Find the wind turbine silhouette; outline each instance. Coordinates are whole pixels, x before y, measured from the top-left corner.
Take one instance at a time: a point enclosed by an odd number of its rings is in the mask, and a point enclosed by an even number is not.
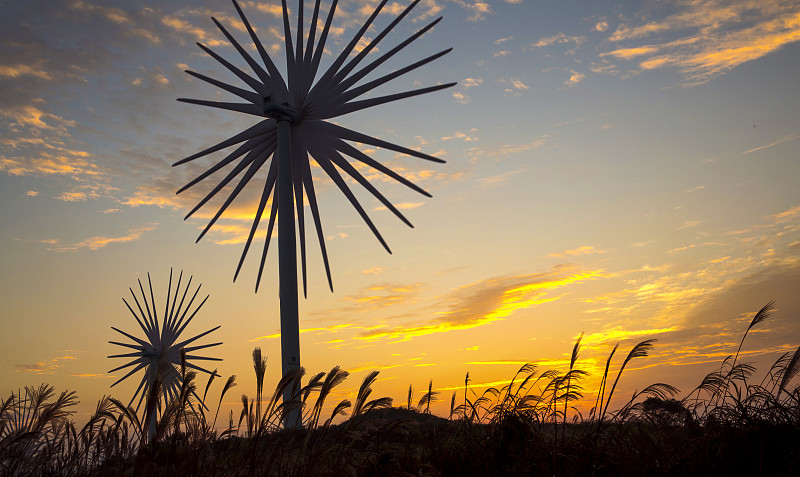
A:
[[[183,272],[180,272],[173,296],[172,291],[173,274],[171,269],[162,322],[160,324],[151,280],[148,272],[149,298],[142,284],[138,279],[141,302],[132,288],[129,288],[136,310],[123,297],[123,301],[144,333],[144,340],[112,326],[112,329],[129,339],[127,343],[111,341],[109,343],[135,351],[126,353],[108,356],[108,358],[131,358],[130,362],[109,371],[109,373],[132,367],[130,371],[111,385],[113,387],[142,369],[145,370],[137,388],[128,405],[130,407],[139,395],[136,407],[137,414],[144,398],[150,394],[156,380],[160,365],[163,373],[161,377],[162,397],[165,405],[168,399],[176,399],[179,395],[182,382],[178,368],[181,364],[181,349],[185,350],[186,367],[209,374],[213,373],[193,363],[200,360],[220,361],[222,359],[191,354],[202,349],[218,346],[222,342],[190,346],[194,342],[220,328],[220,325],[185,340],[178,341],[182,333],[209,297],[208,294],[188,317],[189,312],[200,290],[200,284],[186,304],[186,300],[192,280],[190,276],[178,303]],[[148,442],[152,440],[156,430],[156,414],[154,410],[148,424]],[[203,401],[194,393],[199,403]]]
[[[415,0],[359,51],[357,47],[388,0],[382,0],[330,66],[316,79],[338,1],[332,1],[318,40],[317,31],[321,2],[316,0],[306,36],[304,29],[304,0],[298,1],[296,38],[291,30],[287,2],[282,0],[287,81],[282,76],[238,4],[232,1],[263,63],[259,64],[222,24],[212,17],[213,22],[245,61],[255,75],[245,72],[202,44],[197,45],[246,84],[250,90],[240,88],[192,71],[187,73],[247,101],[235,103],[178,98],[183,102],[249,114],[261,118],[258,123],[228,139],[175,163],[180,165],[238,144],[236,148],[178,191],[183,192],[231,163],[236,165],[185,217],[190,217],[235,178],[243,173],[228,197],[197,239],[201,239],[262,167],[266,168],[266,176],[254,220],[234,275],[235,282],[263,216],[269,217],[256,283],[258,290],[276,218],[278,227],[282,368],[284,375],[300,365],[295,214],[299,231],[303,292],[307,293],[304,195],[308,201],[330,289],[333,284],[310,165],[312,158],[345,196],[387,251],[391,250],[345,181],[339,169],[367,190],[407,225],[412,226],[406,217],[367,180],[345,156],[354,160],[356,165],[367,166],[428,197],[429,193],[349,143],[356,142],[439,163],[445,162],[432,156],[352,130],[329,121],[342,115],[454,86],[454,82],[387,95],[357,100],[361,96],[450,52],[449,48],[372,80],[361,82],[385,62],[433,28],[443,17],[436,19],[381,55],[358,68],[366,57],[419,2]],[[264,213],[272,197],[269,212]],[[283,400],[291,398],[288,390]]]

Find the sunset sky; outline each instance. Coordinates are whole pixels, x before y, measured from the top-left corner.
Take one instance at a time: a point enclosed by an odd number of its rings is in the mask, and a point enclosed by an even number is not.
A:
[[[335,289],[331,294],[313,229],[309,229],[309,298],[300,300],[301,362],[312,375],[338,365],[352,373],[336,395],[351,397],[369,370],[381,370],[375,392],[403,404],[410,383],[420,398],[430,379],[440,392],[440,414],[468,371],[474,388],[503,384],[526,362],[563,369],[578,335],[585,334],[578,366],[592,373],[586,386],[589,399],[610,350],[619,342],[618,360],[641,339],[658,338],[651,357],[634,361],[620,383],[620,397],[653,382],[667,382],[687,393],[735,349],[754,312],[773,299],[777,310],[746,339],[743,357],[759,365],[759,377],[783,353],[800,346],[800,6],[792,0],[639,1],[423,0],[371,56],[385,52],[440,15],[445,20],[382,67],[381,75],[453,46],[453,52],[382,87],[381,95],[455,81],[456,87],[335,118],[337,124],[445,159],[438,164],[353,143],[434,195],[429,199],[377,172],[367,176],[415,225],[410,229],[352,180],[352,187],[393,251],[388,255],[341,192],[316,164],[313,168]],[[44,382],[79,393],[81,417],[106,393],[128,400],[139,379],[108,388],[121,374],[107,372],[125,361],[105,358],[119,351],[107,341],[121,338],[111,327],[142,334],[122,300],[150,272],[158,304],[164,304],[170,268],[192,276],[210,298],[185,332],[192,335],[222,325],[202,342],[224,341],[206,354],[225,359],[216,365],[223,378],[236,373],[239,385],[225,398],[238,417],[241,393],[255,396],[251,351],[259,345],[267,356],[267,389],[280,378],[280,356],[276,249],[271,247],[261,288],[254,294],[260,252],[250,254],[236,283],[232,280],[259,198],[262,173],[199,244],[194,241],[221,203],[216,202],[185,222],[182,218],[216,182],[175,194],[213,161],[175,167],[171,164],[256,124],[255,117],[176,102],[178,97],[231,101],[229,96],[183,72],[188,69],[246,88],[193,43],[201,42],[243,69],[248,67],[209,18],[214,16],[248,47],[252,46],[231,2],[32,0],[0,3],[0,338],[0,393]],[[376,5],[376,1],[340,0],[322,65],[330,64]],[[279,2],[240,2],[280,69],[285,65]],[[406,4],[390,1],[376,23],[383,29]],[[216,402],[220,383],[209,392]]]

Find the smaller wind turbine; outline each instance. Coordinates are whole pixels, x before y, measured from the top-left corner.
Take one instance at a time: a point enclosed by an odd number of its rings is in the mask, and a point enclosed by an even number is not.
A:
[[[113,369],[109,373],[132,367],[130,371],[111,385],[111,388],[141,370],[145,371],[133,396],[128,405],[129,407],[139,397],[136,407],[137,414],[144,397],[148,395],[155,381],[160,364],[167,362],[166,372],[161,377],[164,401],[176,399],[179,395],[182,382],[178,368],[181,364],[181,349],[185,350],[186,367],[209,374],[213,373],[193,363],[200,360],[220,361],[222,359],[191,354],[199,350],[220,345],[221,342],[190,346],[190,344],[220,328],[220,325],[185,340],[178,341],[182,333],[209,297],[208,294],[190,315],[189,312],[200,290],[200,284],[184,307],[192,280],[190,276],[178,304],[183,272],[181,270],[173,296],[172,291],[173,272],[171,268],[167,294],[162,321],[160,325],[154,296],[152,282],[148,272],[149,300],[141,281],[137,279],[141,295],[139,299],[133,290],[129,287],[137,312],[123,297],[123,301],[144,333],[144,340],[112,326],[111,328],[129,339],[128,343],[109,341],[109,343],[133,350],[132,352],[108,356],[110,358],[132,358],[128,363]],[[156,414],[153,411],[148,427],[148,438],[155,436]]]

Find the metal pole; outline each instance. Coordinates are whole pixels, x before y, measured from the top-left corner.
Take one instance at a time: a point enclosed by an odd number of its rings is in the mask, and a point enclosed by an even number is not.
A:
[[[159,364],[159,358],[155,356],[150,356],[150,364],[147,370],[148,388],[148,395],[145,400],[146,410],[152,405],[153,406],[152,413],[147,424],[147,443],[152,444],[155,440],[157,432],[158,393],[154,392],[153,388],[156,384]],[[150,397],[153,396],[156,402],[152,404],[150,402]],[[165,406],[166,404],[166,397],[165,399]]]
[[[292,175],[290,118],[282,115],[277,118],[277,141],[278,173],[277,185],[278,199],[278,228],[280,320],[282,371],[284,376],[291,371],[300,367],[299,321],[297,275],[296,242],[294,216],[294,204]],[[302,426],[299,417],[300,409],[298,408],[287,414],[284,421],[284,428]],[[288,386],[283,395],[284,403],[293,399],[293,386]]]

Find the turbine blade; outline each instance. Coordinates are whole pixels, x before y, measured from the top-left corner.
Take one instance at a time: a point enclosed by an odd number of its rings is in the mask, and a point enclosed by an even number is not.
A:
[[[172,306],[169,313],[169,327],[174,328],[176,314],[175,316],[175,307],[180,288],[181,283],[182,279],[183,270],[181,270],[178,281],[176,285],[175,292],[173,299]]]
[[[217,346],[223,344],[223,342],[219,342],[215,343],[207,344],[203,345],[199,345],[191,347],[184,347],[184,349],[187,353],[211,347]]]
[[[175,319],[173,319],[173,324],[172,329],[176,332],[179,322],[177,318],[178,315],[181,315],[181,318],[187,314],[185,310],[182,316],[181,313],[181,308],[182,310],[186,296],[188,293],[193,278],[194,277],[190,276],[188,283],[187,283],[182,296],[180,304],[179,304],[175,314]],[[199,291],[199,287],[195,294]]]
[[[158,343],[160,344],[161,340],[161,334],[159,330],[159,324],[157,315],[156,304],[154,298],[152,283],[151,278],[149,272],[147,274],[151,301],[154,325],[154,329],[156,333]]]
[[[149,336],[149,332],[147,327],[145,325],[139,318],[139,317],[133,310],[125,299],[126,298],[122,298],[125,304],[131,312],[139,325],[145,333],[146,336]],[[133,293],[132,289],[130,293]],[[141,307],[140,310],[141,312]]]
[[[288,8],[286,0],[281,0],[282,6],[283,23],[284,29],[285,49],[288,87],[290,96],[294,97],[296,83],[295,79],[296,73],[296,67],[292,53],[294,48],[293,47],[292,37],[288,14]],[[302,42],[302,37],[297,40]]]
[[[314,10],[310,24],[305,53],[303,60],[304,82],[301,88],[302,91],[307,91],[313,82],[314,76],[316,72],[314,69],[312,72],[312,61],[314,50],[314,44],[316,33],[316,26],[318,19],[321,0],[316,0]]]
[[[234,277],[234,282],[235,282],[240,271],[259,224],[267,201],[274,187],[277,176],[277,162],[271,160],[267,177],[259,204],[256,213],[251,229],[241,255]]]
[[[376,161],[351,145],[337,138],[334,142],[333,147],[345,154],[381,172],[423,195],[427,197],[432,197],[431,194],[402,176]]]
[[[390,210],[401,220],[407,225],[412,228],[414,227],[409,220],[367,180],[343,157],[336,151],[332,149],[330,156],[330,160],[359,183]]]
[[[315,145],[311,152],[317,162],[334,182],[351,203],[379,241],[390,254],[392,252],[367,214],[361,206],[326,154],[322,153]],[[332,151],[323,151],[328,154]]]
[[[263,112],[263,107],[255,104],[247,103],[241,103],[219,102],[186,98],[177,98],[177,101],[186,103],[206,106],[221,109],[245,113],[261,117],[264,117]]]
[[[145,313],[142,308],[132,288],[129,288],[135,302],[140,313],[145,326],[142,327],[147,331],[145,333],[150,342],[155,342],[155,330],[153,330],[150,321],[145,317]]]
[[[208,299],[210,295],[207,295],[205,299],[199,304],[195,310],[189,317],[179,330],[176,335],[180,335],[188,324],[189,324],[194,317],[202,307]],[[178,346],[177,345],[177,349],[178,349],[187,343],[185,342]],[[219,324],[217,327],[205,333],[206,334],[209,332],[219,328],[220,326]],[[199,292],[199,287],[198,290]]]
[[[335,108],[327,114],[322,115],[322,119],[327,119],[339,116],[364,109],[399,100],[419,95],[438,91],[458,84],[453,82],[451,83],[443,84],[400,93],[393,94],[344,104]]]
[[[271,95],[271,89],[267,85],[271,83],[270,75],[256,62],[228,31],[226,28],[213,17],[211,19],[220,30],[235,48],[263,83],[258,89],[253,88],[261,94],[260,101],[255,101],[253,102],[259,105],[263,103],[263,98]]]
[[[436,25],[444,17],[440,17],[415,33],[410,37],[360,70],[343,81],[334,89],[336,93],[346,90],[359,81],[397,53],[424,34]],[[400,72],[391,78],[400,76],[441,56],[452,50],[452,47],[446,50],[400,70]]]
[[[445,163],[445,161],[429,155],[385,141],[355,131],[344,127],[327,122],[319,122],[318,127],[328,129],[330,135],[334,135],[349,141],[358,142],[388,149],[393,151],[439,163]]]
[[[189,344],[205,336],[214,331],[215,331],[221,327],[221,324],[215,327],[197,335],[184,341],[176,345],[172,348],[179,350]]]
[[[220,358],[210,357],[199,356],[191,355],[187,355],[186,357],[188,361],[190,359],[195,360],[216,361],[222,361],[224,360]]]
[[[307,298],[307,273],[304,212],[304,206],[302,180],[302,175],[298,165],[302,161],[308,161],[307,153],[302,143],[302,139],[296,134],[291,137],[292,144],[291,151],[293,156],[291,167],[292,185],[295,196],[295,208],[297,215],[298,236],[300,244],[301,266],[303,290],[304,297]]]
[[[191,307],[200,290],[202,285],[198,285],[198,287],[187,305],[180,319],[176,325],[177,330],[175,333],[175,340],[179,336],[183,329],[188,323],[186,320],[186,324],[183,324],[183,321]],[[187,286],[187,292],[188,290],[188,284]],[[190,315],[194,317],[194,314]],[[195,313],[198,311],[196,309]],[[188,319],[191,320],[191,318]]]
[[[136,345],[132,344],[113,341],[109,341],[110,344],[112,344],[128,348],[133,349],[140,351],[142,351],[142,346],[140,345]]]
[[[392,72],[349,91],[342,92],[356,82],[351,82],[352,77],[348,79],[337,87],[334,93],[332,93],[328,102],[319,106],[319,109],[323,109],[325,105],[334,104],[343,104],[376,88],[400,76],[424,65],[452,51],[452,47],[425,58],[401,69]]]
[[[278,212],[278,202],[275,195],[273,198],[265,241],[256,281],[255,292],[257,292],[259,287],[268,250],[275,222]]]
[[[331,79],[337,73],[339,69],[363,36],[388,0],[382,0],[375,10],[346,47],[343,50],[334,62],[323,75],[308,95],[314,98],[319,90],[321,95],[325,93],[320,90],[327,90]]]
[[[249,22],[238,4],[236,0],[232,0],[235,8],[238,14],[245,26],[251,38],[269,73],[271,81],[269,89],[278,93],[284,100],[288,100],[288,90],[283,78],[270,57],[264,48],[263,45],[256,35]]]
[[[134,369],[118,380],[110,386],[112,387],[118,383],[125,379],[146,365],[147,361],[150,361],[143,358],[139,358],[128,363],[108,371],[110,373],[132,366],[137,365]]]
[[[141,356],[142,354],[140,349],[139,351],[131,353],[127,353],[107,356],[107,358],[121,358],[134,357]],[[113,343],[116,344],[120,344],[118,343]]]
[[[131,407],[132,402],[133,402],[147,379],[146,373],[145,373],[140,381],[139,385],[136,390],[128,404],[128,407]],[[136,412],[138,413],[138,408],[137,406]]]
[[[334,17],[336,8],[339,0],[333,0],[327,16],[325,25],[321,34],[320,39],[315,49],[311,64],[312,66],[312,70],[310,76],[310,82],[313,83],[313,80],[317,74],[323,52],[332,21]]]
[[[298,2],[297,27],[297,36],[295,58],[295,63],[300,83],[305,84],[305,79],[303,76],[303,43],[304,33],[303,29],[304,25],[303,23],[304,1],[300,0]]]
[[[226,186],[229,182],[239,174],[256,159],[258,155],[267,151],[274,145],[275,141],[273,139],[253,149],[243,158],[238,162],[234,169],[229,172],[227,176],[220,181],[214,189],[210,192],[185,216],[184,220],[189,218],[207,202]]]
[[[372,40],[343,68],[331,79],[331,83],[336,84],[341,82],[363,59],[401,20],[418,4],[420,0],[415,0]]]
[[[204,51],[211,56],[238,77],[255,91],[264,97],[270,95],[270,91],[265,85],[241,70],[204,45],[198,42],[197,45]]]
[[[201,80],[218,87],[254,104],[263,104],[263,98],[256,93],[239,88],[190,70],[185,70],[186,73]]]
[[[313,179],[311,174],[309,160],[301,162],[302,169],[303,181],[314,221],[321,252],[325,268],[330,290],[333,292],[332,278],[330,268],[319,211],[313,184]]]
[[[186,364],[187,368],[194,369],[203,372],[207,374],[212,374],[212,371],[210,371],[206,369],[188,362]]]
[[[149,306],[145,292],[141,283],[141,280],[137,280],[139,285],[145,307],[152,332],[151,344],[158,341],[158,328],[153,319]],[[148,275],[149,278],[149,272]]]
[[[181,160],[173,164],[173,167],[196,159],[218,151],[233,145],[258,136],[276,128],[275,122],[272,118],[268,118],[232,137],[213,146],[188,157]]]
[[[264,146],[263,150],[253,150],[248,154],[253,154],[254,158],[249,160],[246,158],[242,162],[250,162],[249,168],[241,178],[239,182],[220,208],[201,233],[196,241],[199,241],[205,235],[229,206],[235,199],[259,169],[272,154]]]
[[[237,148],[223,159],[177,191],[178,194],[195,185],[227,165],[249,151],[264,144],[266,141],[275,136],[275,129],[265,134],[265,137],[259,137],[248,140]]]
[[[173,271],[172,266],[170,269],[170,273],[168,285],[168,292],[165,301],[165,307],[163,317],[162,333],[163,335],[163,330],[167,328],[169,323],[169,317],[168,313],[169,309],[169,304],[171,293],[172,288],[171,287],[172,283]]]

